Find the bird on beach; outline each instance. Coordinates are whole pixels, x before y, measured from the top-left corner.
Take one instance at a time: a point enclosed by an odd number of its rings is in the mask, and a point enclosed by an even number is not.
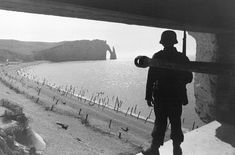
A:
[[[63,129],[67,130],[68,129],[68,125],[62,124],[64,123],[56,122],[56,124],[61,126]]]

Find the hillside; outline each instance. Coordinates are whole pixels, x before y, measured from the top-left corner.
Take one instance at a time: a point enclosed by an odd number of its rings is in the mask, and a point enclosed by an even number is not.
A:
[[[15,53],[8,50],[2,49],[0,49],[0,62],[13,61],[22,61],[26,62],[28,61],[32,61],[34,60],[32,55],[27,55]]]
[[[45,42],[29,42],[13,40],[0,40],[0,61],[3,62],[7,60],[12,61],[31,61],[38,60],[61,61],[67,61],[90,60],[106,60],[106,52],[109,51],[111,59],[116,59],[116,55],[114,47],[113,49],[113,53],[106,41],[100,40],[92,40],[68,41],[51,43]]]
[[[10,40],[1,40],[0,38],[0,49],[2,49],[10,51],[14,53],[26,55],[30,55],[34,54],[31,52],[44,50],[50,48],[51,48],[60,44],[61,44],[61,42],[57,43],[38,42],[28,42],[24,41]]]

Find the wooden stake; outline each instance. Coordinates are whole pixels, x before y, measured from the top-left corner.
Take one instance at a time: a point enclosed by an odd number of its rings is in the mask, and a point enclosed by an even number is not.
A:
[[[139,111],[137,118],[138,120],[141,113],[141,111]]]
[[[119,132],[119,136],[118,136],[120,140],[121,138],[121,132]]]
[[[81,114],[82,109],[80,107],[79,114],[80,116]]]
[[[88,119],[88,114],[86,114],[85,122],[86,121],[87,123]]]
[[[111,129],[111,125],[112,121],[111,119],[109,122],[109,129]]]
[[[128,112],[130,108],[129,106],[126,112],[125,116],[127,116]]]

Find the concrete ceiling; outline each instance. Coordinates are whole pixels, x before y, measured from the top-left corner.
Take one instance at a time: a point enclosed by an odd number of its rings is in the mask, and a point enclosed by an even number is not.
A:
[[[0,0],[0,9],[18,11],[42,14],[81,18],[98,20],[132,24],[149,26],[167,28],[183,30],[183,29],[200,32],[212,32],[216,33],[221,32],[228,32],[235,31],[235,0]]]

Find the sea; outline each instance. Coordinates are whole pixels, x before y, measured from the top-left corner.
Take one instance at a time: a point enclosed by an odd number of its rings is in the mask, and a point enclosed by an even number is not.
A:
[[[125,112],[129,109],[129,113],[132,108],[133,113],[137,113],[142,112],[139,114],[143,117],[147,117],[150,115],[151,120],[154,120],[154,114],[152,108],[147,106],[145,99],[145,91],[148,68],[137,68],[134,64],[134,60],[105,60],[103,61],[83,61],[61,62],[57,63],[47,62],[36,65],[31,66],[24,68],[24,72],[28,77],[37,81],[45,81],[51,85],[65,89],[74,89],[76,94],[83,92],[84,96],[89,99],[93,97],[98,94],[101,94],[107,98],[109,98],[109,106],[114,107],[117,101],[122,103],[120,109]],[[189,104],[183,107],[182,120],[182,124],[184,128],[191,130],[204,125],[198,116],[195,111],[195,100],[193,82],[187,85],[187,89]]]

